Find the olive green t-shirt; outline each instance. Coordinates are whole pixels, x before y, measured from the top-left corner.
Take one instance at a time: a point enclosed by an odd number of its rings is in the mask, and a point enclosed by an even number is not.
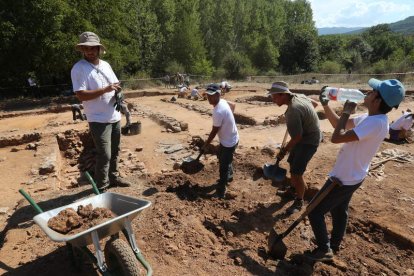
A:
[[[302,136],[300,143],[314,145],[318,146],[321,140],[321,134],[320,130],[319,119],[314,108],[310,99],[302,94],[293,94],[291,101],[288,105],[285,115],[288,132],[291,137],[294,137],[298,135]]]

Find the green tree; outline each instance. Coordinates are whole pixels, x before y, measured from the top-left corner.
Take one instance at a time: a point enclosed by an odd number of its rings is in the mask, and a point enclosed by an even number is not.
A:
[[[200,20],[198,12],[198,1],[181,0],[180,5],[181,11],[184,11],[185,16],[177,17],[178,21],[174,32],[173,41],[173,54],[175,59],[185,67],[186,71],[190,71],[191,69],[196,63],[206,59],[206,51],[204,47],[202,38],[199,26],[200,26]]]
[[[311,71],[315,69],[317,65],[319,57],[317,38],[317,32],[312,19],[312,10],[309,3],[305,0],[297,0],[293,1],[285,1],[285,6],[287,22],[286,23],[286,37],[282,49],[280,57],[280,63],[284,72],[291,73],[302,71]]]

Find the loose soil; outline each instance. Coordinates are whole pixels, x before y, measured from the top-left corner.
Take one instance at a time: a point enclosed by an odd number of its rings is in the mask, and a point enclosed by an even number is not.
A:
[[[70,235],[80,233],[92,227],[102,223],[116,216],[110,209],[104,208],[99,207],[95,208],[90,204],[86,205],[79,205],[77,211],[72,208],[67,208],[61,211],[55,216],[49,219],[47,223],[48,227],[59,233]]]
[[[287,216],[284,211],[292,204],[276,195],[276,191],[289,183],[289,174],[285,183],[274,183],[263,178],[263,165],[274,161],[277,145],[281,143],[286,127],[283,121],[284,108],[269,104],[263,97],[267,84],[235,83],[231,92],[225,95],[226,99],[237,102],[236,113],[245,121],[256,120],[256,125],[239,123],[240,142],[234,157],[234,180],[228,185],[229,195],[225,200],[212,197],[218,176],[218,163],[213,148],[199,159],[205,165],[200,172],[186,175],[179,167],[184,157],[197,157],[197,149],[193,142],[194,135],[206,139],[213,123],[210,114],[199,110],[212,108],[207,101],[178,100],[179,104],[169,102],[173,89],[155,88],[147,90],[144,97],[127,97],[127,101],[134,107],[133,120],[141,122],[142,131],[139,135],[123,136],[119,164],[122,175],[134,184],[130,188],[112,188],[108,191],[151,201],[152,205],[139,214],[131,223],[140,249],[156,275],[414,275],[414,187],[411,182],[414,177],[414,163],[385,162],[381,178],[368,176],[352,199],[347,233],[340,252],[332,263],[309,263],[303,257],[303,252],[314,248],[312,230],[307,220],[301,223],[284,241],[288,248],[285,260],[272,260],[266,255],[267,237],[272,226],[280,234],[300,215]],[[94,151],[87,134],[88,126],[86,122],[72,122],[71,111],[56,113],[44,112],[45,108],[39,114],[15,111],[0,112],[0,139],[17,139],[21,135],[39,131],[41,138],[29,147],[28,143],[0,148],[0,175],[3,179],[0,194],[0,275],[100,275],[95,265],[86,260],[81,266],[82,271],[77,271],[71,263],[65,244],[53,242],[32,220],[36,212],[17,191],[23,187],[30,194],[43,210],[64,206],[81,199],[93,196],[91,186],[81,172],[93,165]],[[309,189],[307,195],[308,201],[324,183],[327,174],[333,165],[340,146],[329,142],[333,130],[327,119],[319,121],[325,138],[308,167],[305,176]],[[188,131],[173,132],[153,117],[156,112],[188,124]],[[413,154],[414,144],[395,144],[384,142],[378,150],[397,149]],[[413,108],[413,99],[408,97],[398,110],[394,110],[389,114],[390,120],[398,119],[403,109]],[[39,170],[47,160],[52,160],[54,168]],[[284,159],[279,166],[289,168]],[[365,107],[359,107],[357,113],[365,112]],[[331,225],[329,215],[326,222]],[[322,112],[320,105],[316,110]]]

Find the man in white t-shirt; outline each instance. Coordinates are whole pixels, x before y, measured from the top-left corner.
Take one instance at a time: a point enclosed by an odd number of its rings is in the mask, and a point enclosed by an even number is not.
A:
[[[190,99],[197,100],[202,98],[203,97],[199,94],[198,89],[198,87],[196,87],[192,89],[191,92]]]
[[[213,126],[208,138],[205,143],[202,150],[204,151],[217,134],[220,142],[218,157],[220,166],[219,170],[220,176],[214,196],[220,198],[224,198],[225,196],[227,183],[233,181],[233,168],[232,164],[234,152],[239,142],[239,135],[233,113],[234,112],[235,104],[227,101],[220,98],[221,91],[219,85],[215,84],[210,84],[206,91],[209,103],[214,106],[212,117],[213,119]]]
[[[231,87],[232,88],[230,84],[227,81],[223,80],[220,85],[221,91],[221,92],[224,96],[224,94],[230,92]]]
[[[188,91],[189,88],[185,87],[187,86],[181,86],[183,87],[179,88],[179,91],[178,98],[186,98]]]
[[[104,190],[110,186],[130,186],[130,184],[118,175],[118,158],[120,146],[120,122],[121,118],[120,109],[121,89],[120,84],[109,63],[100,59],[100,55],[105,52],[105,47],[101,44],[98,36],[92,32],[85,32],[80,35],[80,41],[75,48],[82,53],[83,58],[74,65],[71,71],[72,85],[77,97],[82,102],[89,126],[91,134],[93,138],[97,153],[94,177],[99,189]]]
[[[392,141],[396,141],[397,142],[402,141],[406,138],[407,132],[412,126],[413,128],[413,118],[414,114],[409,110],[408,109],[405,113],[403,110],[403,115],[395,121],[390,124],[389,135],[390,135],[389,139]]]
[[[329,261],[333,259],[333,253],[338,251],[345,232],[348,218],[348,206],[353,194],[363,182],[368,172],[371,161],[388,132],[388,118],[386,114],[393,108],[398,108],[400,102],[404,99],[405,89],[401,82],[394,79],[381,81],[376,79],[369,79],[368,83],[374,90],[367,93],[363,104],[368,108],[368,113],[349,119],[350,115],[356,107],[356,103],[346,101],[340,118],[328,104],[329,100],[326,92],[322,89],[320,99],[327,118],[334,128],[331,140],[334,143],[344,143],[337,156],[335,164],[326,182],[321,191],[325,190],[334,181],[330,178],[336,178],[343,185],[336,185],[318,205],[308,215],[318,247],[304,255],[314,261]],[[327,212],[331,212],[333,228],[329,239],[324,217]]]

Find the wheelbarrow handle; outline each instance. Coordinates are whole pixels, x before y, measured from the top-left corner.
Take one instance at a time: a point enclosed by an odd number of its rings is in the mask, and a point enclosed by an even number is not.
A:
[[[22,195],[30,204],[36,211],[38,214],[43,213],[43,211],[36,203],[30,195],[26,193],[23,189],[19,189],[19,193],[22,194]]]

